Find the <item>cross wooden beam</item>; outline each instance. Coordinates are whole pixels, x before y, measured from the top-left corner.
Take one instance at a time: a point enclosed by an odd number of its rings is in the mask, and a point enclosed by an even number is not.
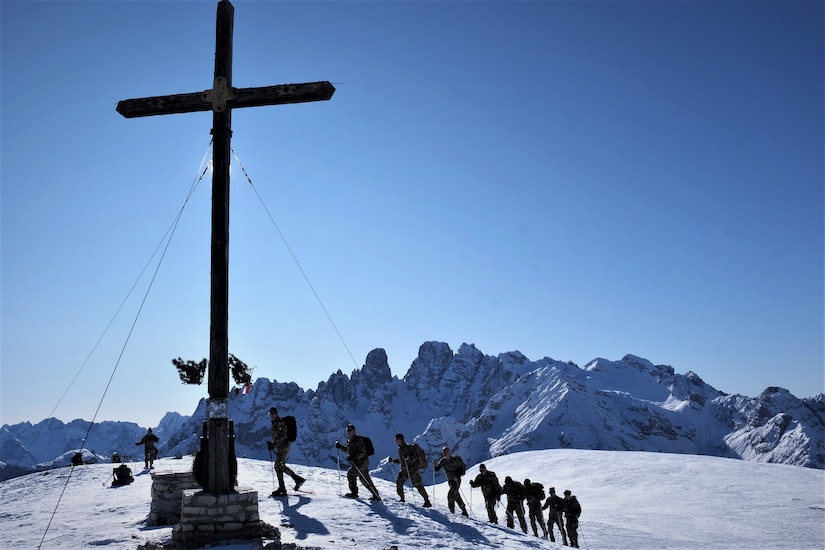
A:
[[[200,92],[124,100],[118,103],[117,112],[127,118],[204,111],[213,111],[213,173],[212,186],[210,324],[210,348],[208,374],[208,492],[219,494],[234,491],[234,480],[230,475],[230,453],[234,457],[230,439],[227,400],[229,392],[228,339],[228,264],[231,113],[234,108],[274,105],[329,100],[336,89],[328,81],[240,89],[232,87],[232,51],[234,16],[234,8],[228,0],[220,0],[217,6],[215,68],[212,89]]]

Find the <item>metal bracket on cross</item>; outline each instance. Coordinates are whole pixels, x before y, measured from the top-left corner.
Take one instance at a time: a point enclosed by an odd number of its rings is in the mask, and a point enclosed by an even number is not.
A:
[[[237,89],[233,87],[227,86],[227,80],[224,76],[219,76],[214,78],[213,88],[205,91],[201,93],[201,100],[206,103],[211,103],[213,112],[219,113],[225,111],[228,101],[235,99],[237,96]]]

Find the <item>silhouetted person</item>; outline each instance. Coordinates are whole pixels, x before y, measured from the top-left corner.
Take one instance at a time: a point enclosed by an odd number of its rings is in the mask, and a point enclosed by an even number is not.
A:
[[[153,468],[153,462],[157,455],[157,449],[155,445],[160,439],[153,433],[151,428],[149,428],[146,434],[134,445],[138,446],[142,444],[144,445],[144,451],[145,469]]]

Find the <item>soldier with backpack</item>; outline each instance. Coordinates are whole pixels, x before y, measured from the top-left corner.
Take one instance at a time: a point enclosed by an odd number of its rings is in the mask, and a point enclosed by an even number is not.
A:
[[[126,463],[121,463],[119,467],[113,468],[113,480],[111,486],[116,487],[131,484],[134,480],[131,470]]]
[[[554,524],[558,526],[559,531],[561,535],[563,544],[567,547],[567,537],[564,526],[563,517],[564,503],[562,498],[556,495],[554,486],[548,489],[549,495],[542,508],[542,510],[549,508],[549,515],[547,525],[549,537],[551,541],[555,542],[553,531]]]
[[[145,469],[153,468],[153,462],[157,455],[157,449],[155,445],[160,439],[153,433],[151,428],[148,428],[147,433],[135,445],[137,446],[144,445],[144,451]]]
[[[489,522],[496,524],[498,523],[495,511],[496,503],[500,500],[501,492],[501,487],[495,473],[486,469],[485,464],[479,464],[479,473],[474,480],[469,481],[471,488],[480,487],[485,501],[485,505],[488,515]]]
[[[530,522],[534,535],[538,537],[537,523],[541,527],[543,534],[542,538],[548,538],[547,529],[543,516],[541,506],[545,496],[543,485],[540,483],[534,483],[525,478],[524,482]]]
[[[419,470],[427,468],[427,462],[425,453],[418,443],[406,444],[403,434],[399,433],[395,435],[395,441],[398,448],[398,458],[394,459],[390,457],[390,461],[401,466],[399,473],[396,480],[397,493],[401,502],[405,502],[404,489],[404,483],[409,478],[413,486],[422,496],[424,500],[423,507],[428,508],[432,506],[425,488],[423,484]]]
[[[528,532],[525,519],[523,502],[526,496],[525,487],[519,482],[515,481],[509,476],[507,476],[501,492],[507,496],[506,521],[509,528],[514,528],[514,513],[518,518],[521,529],[525,534]]]
[[[438,462],[433,461],[434,470],[438,471],[443,467],[448,481],[449,490],[447,494],[448,506],[451,513],[455,513],[455,506],[457,503],[463,516],[468,516],[467,510],[460,493],[460,488],[461,478],[466,472],[466,466],[462,458],[456,455],[451,455],[450,448],[445,446],[442,451],[442,457]]]
[[[348,484],[350,492],[343,496],[347,498],[358,498],[358,493],[357,479],[360,479],[362,483],[372,495],[371,500],[381,501],[380,496],[376,488],[369,475],[369,457],[375,452],[371,441],[368,437],[356,435],[356,427],[352,424],[347,425],[347,435],[348,439],[346,445],[342,445],[337,441],[334,443],[336,448],[347,453],[349,461],[351,465],[347,473]]]
[[[289,430],[286,420],[278,415],[277,408],[273,406],[269,410],[271,425],[272,440],[267,442],[267,446],[270,453],[274,450],[276,453],[274,464],[274,468],[277,475],[279,486],[272,494],[273,497],[287,496],[284,480],[284,473],[288,473],[295,483],[294,490],[299,490],[306,480],[306,479],[298,475],[289,468],[286,463],[287,458],[291,445],[290,439],[294,440],[295,434],[294,430]]]
[[[563,499],[564,505],[565,522],[567,527],[567,532],[571,548],[579,548],[577,531],[579,522],[579,518],[581,514],[581,507],[576,497],[572,495],[570,490],[565,490]]]

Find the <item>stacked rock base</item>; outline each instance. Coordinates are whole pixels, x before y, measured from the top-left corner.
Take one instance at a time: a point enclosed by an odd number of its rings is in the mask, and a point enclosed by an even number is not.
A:
[[[180,521],[174,528],[172,534],[173,541],[182,547],[201,547],[216,544],[231,544],[247,542],[253,539],[280,539],[280,534],[277,529],[261,521],[258,512],[258,492],[251,489],[238,487],[236,492],[216,495],[196,490],[183,490]]]

